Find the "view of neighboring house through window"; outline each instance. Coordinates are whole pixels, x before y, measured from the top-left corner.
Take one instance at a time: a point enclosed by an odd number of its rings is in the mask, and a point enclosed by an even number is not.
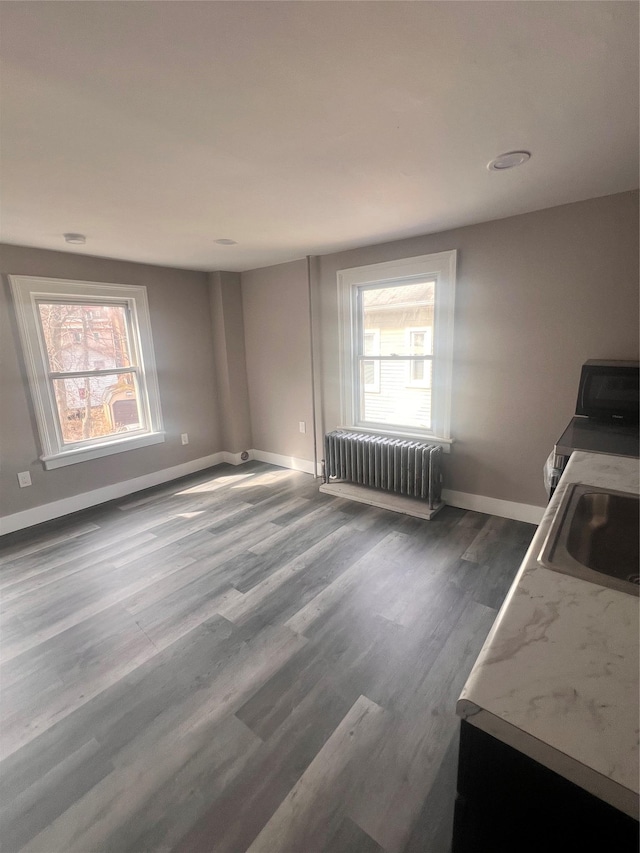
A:
[[[404,425],[416,429],[431,430],[431,382],[426,380],[430,373],[425,364],[430,363],[431,353],[428,360],[416,359],[415,355],[425,355],[425,334],[413,330],[415,326],[433,328],[434,280],[408,284],[398,283],[390,285],[364,285],[358,289],[357,304],[365,342],[369,325],[374,325],[379,331],[378,353],[370,360],[363,357],[367,354],[365,346],[361,358],[363,366],[370,364],[378,368],[378,389],[374,396],[365,383],[361,383],[360,415],[362,422]],[[422,344],[417,343],[421,333]],[[415,381],[421,374],[421,381]]]
[[[39,317],[48,360],[48,375],[56,403],[61,435],[64,444],[144,428],[144,415],[138,405],[138,367],[131,355],[126,308],[121,305],[84,305],[71,302],[38,302]]]
[[[380,362],[376,359],[363,359],[362,363],[363,381],[364,392],[379,393],[380,389]],[[365,329],[363,333],[363,349],[364,355],[379,356],[380,352],[380,329]]]
[[[409,373],[408,384],[413,387],[421,387],[430,388],[432,379],[431,370],[431,360],[433,353],[433,325],[418,329],[412,328],[408,329],[408,349],[411,356],[427,355],[432,356],[428,359],[416,359],[409,362]]]
[[[343,400],[343,425],[393,434],[436,436],[448,441],[450,428],[451,371],[453,328],[453,304],[455,280],[455,251],[341,271],[338,275],[340,311]]]
[[[29,380],[43,450],[42,459],[47,469],[163,441],[159,399],[145,287],[74,282],[10,276]]]

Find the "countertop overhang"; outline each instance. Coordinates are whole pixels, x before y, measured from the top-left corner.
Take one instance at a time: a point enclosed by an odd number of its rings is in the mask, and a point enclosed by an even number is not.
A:
[[[458,715],[634,818],[638,818],[639,772],[639,598],[544,568],[537,560],[556,512],[568,487],[577,482],[638,494],[640,490],[640,471],[637,459],[576,451],[571,457],[508,594],[457,703]]]

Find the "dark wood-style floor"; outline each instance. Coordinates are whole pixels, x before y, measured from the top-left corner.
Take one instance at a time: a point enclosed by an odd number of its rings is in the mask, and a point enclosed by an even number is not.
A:
[[[322,495],[312,477],[254,462],[239,468],[224,466],[6,541],[2,547],[2,762],[0,772],[2,853],[21,850],[58,853],[170,851],[220,853],[344,853],[444,853],[450,847],[458,726],[454,704],[534,532],[534,526],[447,507],[431,523]]]

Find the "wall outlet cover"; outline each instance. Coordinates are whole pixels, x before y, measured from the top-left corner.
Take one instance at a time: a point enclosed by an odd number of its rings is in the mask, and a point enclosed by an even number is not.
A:
[[[19,484],[21,488],[27,487],[32,485],[31,477],[30,472],[26,471],[27,472],[20,472],[17,476]]]

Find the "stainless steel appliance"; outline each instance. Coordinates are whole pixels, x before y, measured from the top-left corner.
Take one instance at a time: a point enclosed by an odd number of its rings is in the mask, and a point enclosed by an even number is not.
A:
[[[588,360],[582,367],[575,415],[584,416],[597,421],[631,424],[638,424],[639,414],[640,376],[640,363],[631,361],[601,360]]]
[[[589,360],[582,366],[576,413],[556,443],[545,465],[544,477],[548,495],[552,495],[572,452],[578,450],[639,458],[640,454],[640,441],[638,425],[639,404],[638,383],[640,362]]]

